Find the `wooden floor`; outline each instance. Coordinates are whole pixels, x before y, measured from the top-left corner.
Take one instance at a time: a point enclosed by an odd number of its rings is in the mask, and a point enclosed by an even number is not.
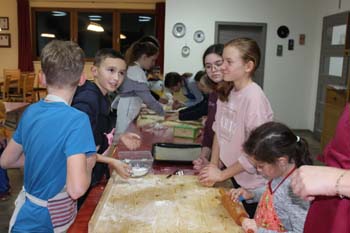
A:
[[[14,209],[14,202],[18,193],[22,187],[23,181],[23,170],[19,169],[9,169],[8,172],[9,177],[11,186],[11,193],[10,198],[4,201],[0,201],[0,232],[8,232],[8,224],[11,216]],[[314,158],[320,153],[320,143],[316,140],[314,138],[311,132],[306,130],[296,130],[295,132],[298,136],[303,137],[309,142],[310,151]]]

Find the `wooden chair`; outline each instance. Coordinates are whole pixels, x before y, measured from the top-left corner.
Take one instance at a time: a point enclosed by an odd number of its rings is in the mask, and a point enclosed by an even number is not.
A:
[[[16,127],[8,127],[8,119],[5,106],[3,102],[4,101],[0,101],[0,140],[6,139],[10,139],[11,138],[14,131],[15,131]]]
[[[3,71],[3,75],[4,77],[9,76],[11,76],[11,79],[10,88],[14,89],[14,91],[17,91],[19,84],[21,77],[21,73],[20,69],[4,69]]]
[[[9,99],[10,85],[11,81],[11,77],[10,75],[6,75],[5,77],[4,75],[4,80],[3,80],[1,88],[1,100],[4,101],[8,101]]]
[[[26,72],[22,72],[20,75],[18,82],[17,93],[17,94],[22,93],[24,83],[24,79],[27,77],[28,73]]]
[[[3,72],[4,78],[7,75],[11,75],[14,80],[18,80],[20,79],[20,75],[21,73],[20,69],[4,69]]]
[[[40,70],[38,74],[36,77],[36,79],[34,83],[34,87],[35,101],[39,101],[41,99],[42,93],[45,97],[46,96],[47,92],[47,91],[46,87],[41,86],[39,80],[39,76]]]
[[[23,80],[21,81],[23,81],[22,85],[18,88],[20,91],[20,93],[12,94],[10,92],[9,97],[9,99],[12,101],[31,102],[29,103],[34,102],[35,97],[34,90],[35,73],[26,73],[21,75]]]
[[[18,89],[20,80],[21,73],[19,69],[4,69],[3,71],[3,75],[4,79],[2,83],[2,87],[1,90],[2,94],[1,96],[3,101],[7,101],[8,100],[8,96],[11,91],[11,87],[15,93],[16,91],[17,93]]]

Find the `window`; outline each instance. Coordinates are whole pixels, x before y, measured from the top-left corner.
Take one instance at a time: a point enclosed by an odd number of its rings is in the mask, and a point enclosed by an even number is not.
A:
[[[135,41],[145,35],[155,35],[155,15],[153,11],[144,11],[144,10],[128,12],[129,11],[107,10],[101,10],[67,9],[63,10],[32,8],[33,48],[35,59],[39,57],[42,49],[47,43],[54,39],[69,40],[76,41],[86,54],[86,58],[92,59],[99,48],[111,47],[124,53],[129,46]]]
[[[153,14],[127,13],[121,13],[121,32],[120,37],[121,41],[120,46],[120,51],[124,54],[126,50],[132,43],[140,38],[145,35],[155,35],[155,18]]]
[[[36,41],[34,48],[36,49],[35,53],[38,57],[42,49],[47,43],[54,39],[65,40],[70,40],[71,37],[70,32],[70,12],[64,11],[37,11],[35,17],[34,23],[35,22],[36,33],[35,38],[36,38],[35,43]]]
[[[113,48],[113,12],[108,13],[90,12],[78,12],[78,43],[85,53],[86,57],[94,57],[95,53],[101,48]]]

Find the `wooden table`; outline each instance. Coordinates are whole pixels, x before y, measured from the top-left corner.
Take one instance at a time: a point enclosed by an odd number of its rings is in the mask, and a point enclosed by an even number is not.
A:
[[[71,226],[68,231],[70,233],[83,233],[88,232],[88,224],[91,217],[102,195],[105,186],[107,182],[106,180],[100,184],[94,187],[93,187],[84,203],[80,209],[74,223]],[[193,143],[193,140],[189,139],[175,138],[173,137],[171,128],[159,130],[151,129],[143,130],[142,128],[140,129],[132,125],[129,129],[129,131],[137,133],[141,136],[142,140],[142,144],[138,150],[146,150],[151,151],[152,145],[153,143],[164,142],[189,143]],[[191,164],[183,164],[183,165],[167,163],[159,163],[155,162],[153,166],[153,170],[155,174],[159,174],[170,173],[178,169],[184,170],[185,174],[194,174]],[[124,145],[119,144],[118,147],[118,151],[123,151],[127,150]],[[198,138],[195,142],[198,142],[202,139]]]

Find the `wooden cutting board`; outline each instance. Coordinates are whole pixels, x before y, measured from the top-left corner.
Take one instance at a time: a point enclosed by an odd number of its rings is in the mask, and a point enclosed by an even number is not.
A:
[[[221,203],[219,189],[203,187],[198,183],[196,176],[172,176],[168,180],[165,175],[152,175],[150,174],[142,178],[124,180],[118,176],[110,179],[108,183],[101,199],[89,223],[89,232],[92,233],[142,233],[215,233],[219,232],[242,233],[243,231],[232,219]]]

